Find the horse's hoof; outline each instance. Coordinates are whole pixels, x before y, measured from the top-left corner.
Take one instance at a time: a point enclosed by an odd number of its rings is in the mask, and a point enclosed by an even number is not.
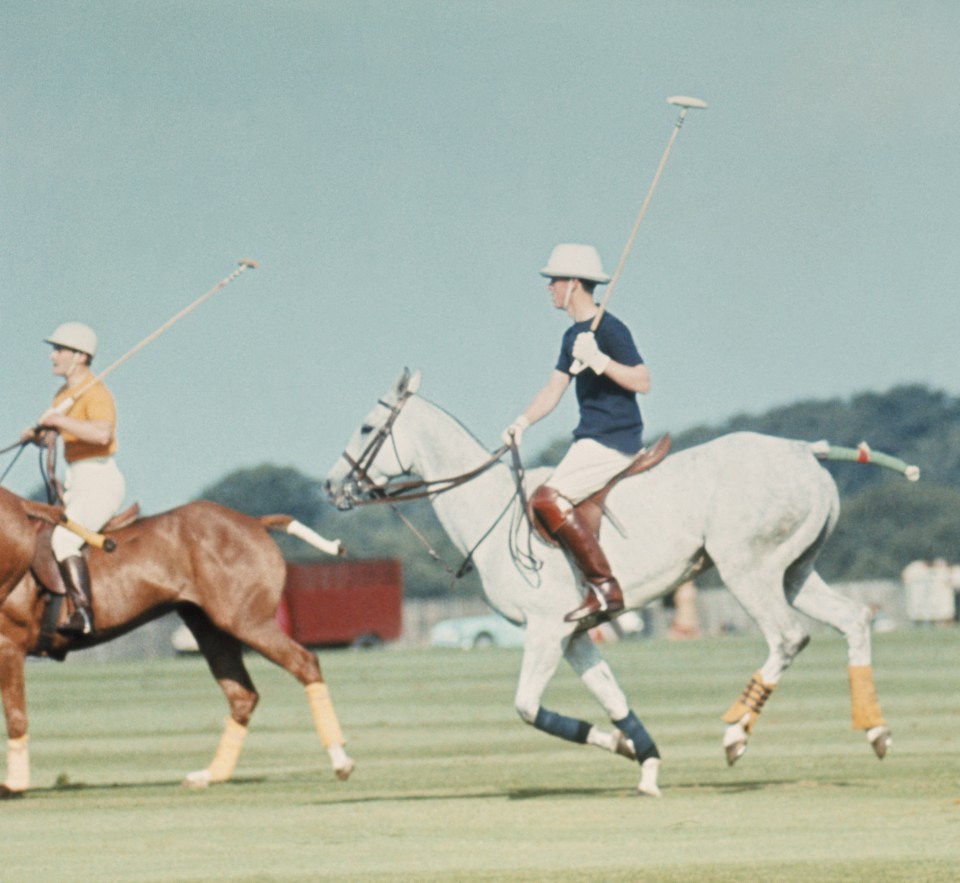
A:
[[[639,796],[653,797],[658,798],[662,796],[657,781],[660,762],[660,758],[648,758],[641,766],[641,778],[636,790]]]
[[[199,790],[200,789],[205,789],[210,785],[212,778],[209,770],[205,769],[188,773],[182,782],[182,786],[186,788]]]
[[[892,735],[889,729],[883,725],[879,725],[868,730],[866,735],[878,759],[883,759],[892,743]]]
[[[16,799],[23,798],[25,794],[25,790],[15,790],[11,789],[5,784],[0,786],[0,800]]]
[[[344,765],[338,767],[334,770],[336,777],[339,781],[344,781],[348,780],[355,767],[355,763],[352,759],[348,758],[348,762]]]
[[[620,731],[618,729],[616,743],[614,749],[615,753],[632,761],[636,761],[637,759],[634,743]]]
[[[728,766],[733,766],[736,762],[746,751],[747,747],[748,733],[743,722],[747,718],[746,714],[740,721],[727,726],[724,734],[723,745]]]
[[[734,743],[725,746],[725,753],[728,766],[733,766],[739,758],[745,754],[747,747],[746,740]]]

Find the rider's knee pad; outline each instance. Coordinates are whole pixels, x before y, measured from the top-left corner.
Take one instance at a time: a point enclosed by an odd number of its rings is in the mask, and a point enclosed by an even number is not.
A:
[[[562,495],[555,489],[546,485],[541,485],[533,494],[530,499],[530,507],[538,519],[551,534],[555,534],[567,520],[573,510],[573,505],[571,501]]]

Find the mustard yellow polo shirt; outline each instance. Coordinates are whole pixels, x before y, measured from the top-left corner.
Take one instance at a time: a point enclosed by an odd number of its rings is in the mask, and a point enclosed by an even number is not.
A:
[[[97,383],[85,392],[66,412],[67,416],[80,420],[97,420],[109,422],[112,430],[110,442],[104,446],[81,441],[66,431],[60,432],[64,445],[64,454],[66,461],[70,463],[89,458],[110,456],[117,450],[116,433],[116,411],[115,402],[111,393],[102,383]],[[53,401],[54,408],[70,395],[69,387],[65,385],[57,393]],[[77,391],[85,389],[81,384]]]

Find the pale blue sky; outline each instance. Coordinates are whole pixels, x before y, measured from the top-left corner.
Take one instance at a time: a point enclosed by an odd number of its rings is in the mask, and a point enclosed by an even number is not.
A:
[[[262,262],[127,363],[109,380],[121,410],[120,456],[132,499],[154,512],[186,501],[230,470],[270,461],[322,477],[365,412],[405,365],[424,370],[423,394],[452,411],[490,447],[549,374],[566,318],[552,311],[539,270],[557,241],[593,242],[613,270],[677,117],[668,95],[695,95],[711,105],[687,119],[609,308],[632,326],[655,382],[643,409],[652,434],[802,400],[841,396],[917,381],[960,395],[958,296],[960,5],[952,0],[796,2],[792,0],[615,0],[486,2],[419,0],[0,1],[0,326],[3,372],[0,441],[8,443],[45,408],[56,386],[42,339],[62,320],[87,321],[101,334],[101,370],[250,256]],[[572,393],[560,412],[529,432],[531,452],[570,430],[574,416]],[[6,486],[25,493],[39,481],[33,454],[19,461]]]

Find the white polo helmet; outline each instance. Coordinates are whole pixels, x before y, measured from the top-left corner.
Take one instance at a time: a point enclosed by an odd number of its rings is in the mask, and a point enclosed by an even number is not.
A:
[[[89,355],[91,359],[96,355],[97,347],[97,337],[94,331],[87,325],[77,322],[69,322],[59,325],[49,337],[45,338],[45,342],[55,346],[60,346]]]
[[[546,277],[580,279],[602,284],[609,283],[610,277],[603,270],[599,255],[594,246],[570,243],[557,245],[552,251],[547,265],[539,272]]]

